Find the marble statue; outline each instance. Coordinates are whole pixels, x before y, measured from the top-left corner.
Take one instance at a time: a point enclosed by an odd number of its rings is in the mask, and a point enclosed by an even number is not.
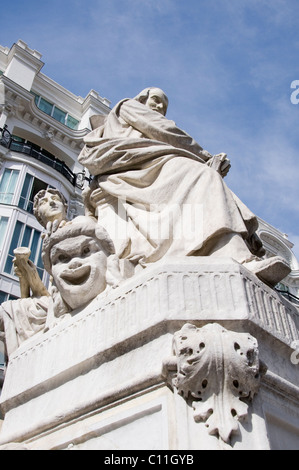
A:
[[[47,188],[49,189],[39,191],[34,198],[34,202],[33,211],[35,216],[41,225],[50,233],[66,223],[67,219],[67,210],[68,206],[65,198],[62,193],[57,190],[52,188]]]
[[[216,323],[211,323],[199,328],[187,322],[173,337],[173,350],[176,361],[170,360],[169,365],[176,371],[171,383],[186,400],[191,401],[194,412],[194,422],[205,422],[210,435],[215,435],[228,444],[232,434],[238,431],[238,422],[247,417],[249,404],[258,392],[260,385],[261,378],[265,373],[267,368],[259,359],[258,341],[248,333],[233,332]]]
[[[14,250],[15,257],[13,261],[15,274],[19,277],[21,294],[21,298],[16,300],[10,300],[2,303],[0,307],[0,329],[5,342],[8,357],[13,352],[25,341],[38,333],[42,332],[46,324],[50,299],[50,294],[42,282],[35,266],[29,258],[31,253],[29,249],[25,247],[20,247]]]
[[[88,169],[94,178],[89,189],[85,193],[85,201],[89,211],[98,217],[99,222],[107,230],[114,242],[118,256],[131,262],[135,266],[146,266],[167,256],[197,256],[230,257],[243,264],[267,284],[273,286],[289,273],[290,269],[284,260],[277,257],[265,260],[258,256],[264,251],[256,234],[258,223],[255,216],[222,181],[229,169],[230,163],[225,154],[213,156],[206,151],[190,136],[165,117],[168,101],[166,94],[158,88],[148,88],[132,99],[124,99],[115,106],[105,120],[103,125],[95,129],[84,138],[85,145],[78,158],[79,162]]]
[[[55,325],[58,320],[85,306],[108,288],[115,286],[141,269],[166,257],[206,256],[232,258],[252,271],[266,284],[273,286],[288,274],[290,269],[286,262],[278,257],[262,260],[263,249],[256,232],[258,224],[255,216],[226,185],[223,180],[230,168],[230,162],[224,153],[213,156],[205,150],[186,133],[165,117],[168,105],[168,99],[165,93],[157,88],[147,88],[133,99],[124,99],[114,107],[102,124],[85,137],[85,145],[78,158],[79,162],[87,168],[93,176],[91,184],[83,193],[85,216],[80,216],[71,221],[67,220],[67,201],[58,190],[49,188],[38,193],[34,200],[34,214],[44,228],[42,256],[45,268],[51,276],[51,284],[48,291],[40,280],[36,268],[29,259],[30,251],[26,248],[18,248],[15,253],[14,266],[20,279],[21,299],[3,303],[0,312],[0,328],[5,333],[9,351],[13,351],[26,339]]]
[[[31,253],[27,247],[18,247],[14,252],[15,257],[13,261],[15,274],[19,277],[21,298],[16,300],[10,300],[2,303],[0,307],[0,330],[5,343],[8,356],[13,352],[25,341],[38,333],[42,333],[46,327],[49,310],[51,310],[53,293],[57,291],[52,286],[48,291],[40,278],[35,265],[29,258]],[[50,236],[50,234],[66,223],[67,203],[64,197],[58,190],[49,188],[46,190],[42,190],[37,193],[34,199],[33,213],[41,225],[45,228],[47,232],[43,234],[43,238]]]
[[[28,247],[19,247],[14,250],[14,257],[13,261],[14,269],[15,274],[19,277],[21,296],[21,298],[29,298],[32,292],[32,297],[50,296],[46,288],[40,278],[35,265],[30,259],[31,251]]]
[[[28,249],[22,247],[17,249],[15,261],[16,273],[20,278],[22,298],[2,303],[0,309],[0,329],[5,340],[8,356],[19,347],[21,343],[40,332],[46,331],[62,319],[70,316],[73,311],[84,306],[110,287],[115,287],[123,280],[118,258],[115,254],[114,245],[107,233],[95,220],[89,217],[79,216],[72,221],[62,225],[44,238],[42,255],[45,268],[51,276],[51,285],[48,292],[39,278],[34,265],[28,258]],[[31,286],[32,296],[29,296]]]
[[[127,449],[131,443],[139,449],[219,449],[266,449],[270,447],[269,432],[280,437],[282,427],[270,429],[276,419],[280,422],[285,407],[286,434],[283,440],[296,439],[297,433],[290,432],[290,422],[298,394],[297,375],[286,349],[298,339],[298,310],[273,290],[273,286],[287,275],[290,269],[286,262],[278,257],[263,259],[265,251],[257,234],[258,219],[225,184],[224,179],[231,166],[225,153],[212,155],[166,117],[168,98],[162,90],[148,87],[133,99],[125,99],[118,103],[104,119],[93,117],[94,129],[84,139],[84,146],[78,158],[94,177],[83,193],[85,214],[68,221],[66,200],[58,190],[48,189],[39,192],[34,199],[34,214],[43,227],[42,260],[51,281],[47,290],[30,259],[30,251],[22,246],[15,251],[14,267],[20,279],[21,298],[0,305],[0,339],[4,337],[9,360],[0,402],[5,417],[0,438],[0,449],[107,449]],[[265,417],[268,412],[270,417],[269,428]]]
[[[78,159],[94,177],[90,185],[84,192],[85,216],[76,217],[72,222],[67,219],[67,201],[58,190],[49,188],[38,193],[34,200],[34,214],[45,230],[43,237],[43,260],[45,268],[51,276],[52,283],[48,291],[40,280],[36,268],[30,260],[28,249],[20,247],[16,252],[14,262],[16,273],[20,277],[21,299],[6,302],[1,305],[1,328],[9,338],[9,351],[13,350],[27,338],[54,325],[57,320],[86,305],[109,287],[114,286],[144,267],[165,257],[199,256],[230,257],[244,265],[271,287],[287,275],[290,270],[285,261],[277,257],[262,259],[256,255],[263,253],[256,232],[257,220],[253,213],[232,193],[223,180],[230,167],[230,162],[224,153],[213,156],[205,150],[186,133],[165,117],[168,105],[168,99],[165,93],[157,88],[147,88],[133,99],[124,99],[115,106],[102,124],[85,137],[85,145]],[[124,269],[120,262],[128,262],[133,269]]]
[[[42,256],[45,269],[51,274],[53,281],[52,297],[54,306],[53,314],[56,318],[87,304],[105,290],[118,284],[122,278],[120,270],[118,257],[116,257],[113,243],[106,231],[91,217],[79,216],[69,223],[59,228],[48,237],[44,239]]]

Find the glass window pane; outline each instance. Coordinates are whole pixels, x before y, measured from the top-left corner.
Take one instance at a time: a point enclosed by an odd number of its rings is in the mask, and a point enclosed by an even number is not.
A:
[[[33,229],[31,227],[27,226],[26,225],[24,232],[21,244],[20,246],[29,247],[30,247],[30,243],[31,235]]]
[[[42,243],[40,243],[39,252],[37,259],[36,265],[38,273],[42,281],[43,277],[44,271],[44,266],[42,260]]]
[[[4,173],[3,173],[0,185],[0,190],[1,192],[5,192],[7,187],[8,183],[11,173],[14,170],[5,169]]]
[[[2,177],[0,185],[0,202],[6,203],[5,202],[6,194],[9,181],[12,170],[10,170],[6,169],[3,174]]]
[[[31,190],[30,196],[29,198],[32,203],[36,194],[41,190],[44,190],[48,188],[48,184],[41,180],[37,178],[34,178],[33,184]]]
[[[12,135],[12,137],[14,141],[14,142],[25,143],[25,139],[22,138],[15,135]]]
[[[0,203],[9,204],[11,204],[14,194],[19,172],[20,171],[16,170],[5,169],[4,173],[1,180],[0,187]]]
[[[46,113],[46,114],[51,115],[53,108],[53,104],[52,104],[44,99],[45,98],[40,98],[39,105],[38,104],[39,109]]]
[[[0,347],[0,365],[3,369],[4,364],[5,366],[5,361],[4,346],[3,342],[1,342]]]
[[[1,303],[6,301],[8,297],[8,294],[6,292],[0,291],[0,305]]]
[[[19,298],[11,294],[8,295],[8,300],[16,300]]]
[[[52,117],[58,121],[64,124],[65,124],[66,118],[66,112],[65,112],[61,110],[55,106],[54,109],[54,111]]]
[[[24,183],[20,197],[18,207],[19,207],[26,210],[26,207],[28,202],[30,191],[31,191],[33,176],[27,173],[25,179]]]
[[[67,123],[66,125],[70,128],[76,130],[78,127],[79,121],[72,117],[73,116],[68,115],[67,118]]]
[[[30,260],[35,264],[37,251],[39,247],[39,241],[41,233],[40,231],[34,230],[33,236],[30,248],[31,250]]]
[[[18,207],[23,209],[32,214],[33,212],[33,205],[34,197],[39,191],[43,189],[47,189],[48,184],[43,181],[36,178],[29,174],[26,175],[19,202]]]
[[[31,93],[34,95],[35,99],[35,103],[37,107],[39,102],[40,96],[39,95],[31,91]]]
[[[42,269],[43,271],[44,267],[42,259],[42,243],[40,243],[39,253],[37,259],[36,265],[37,267]]]
[[[1,250],[5,239],[5,235],[8,222],[8,217],[2,217],[4,216],[0,217],[0,248]]]
[[[13,250],[19,246],[20,236],[23,225],[20,221],[17,221],[15,227],[15,228],[11,242],[9,251],[4,269],[4,273],[5,272],[9,274],[13,274],[13,265],[12,261],[14,257]]]
[[[13,196],[15,192],[15,189],[19,173],[19,171],[13,170],[11,176],[8,186],[8,190],[7,192]]]

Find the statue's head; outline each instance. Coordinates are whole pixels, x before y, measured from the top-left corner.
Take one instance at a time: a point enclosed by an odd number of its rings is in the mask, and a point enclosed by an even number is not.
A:
[[[113,243],[104,228],[99,225],[92,218],[80,216],[76,218],[71,222],[60,228],[49,237],[44,240],[43,249],[43,260],[45,268],[53,277],[54,284],[57,288],[63,300],[72,310],[80,307],[86,304],[106,289],[109,284],[115,284],[118,274],[115,262],[114,249]],[[112,263],[110,257],[114,260]]]
[[[167,111],[168,105],[168,99],[165,93],[159,88],[153,87],[149,87],[140,92],[134,99],[138,101],[148,107],[156,111],[165,116]]]
[[[49,222],[54,222],[54,220],[58,220],[60,222],[66,219],[67,207],[68,207],[67,202],[65,198],[62,193],[55,189],[49,188],[48,189],[39,191],[35,196],[34,199],[33,213],[41,225],[45,228]]]

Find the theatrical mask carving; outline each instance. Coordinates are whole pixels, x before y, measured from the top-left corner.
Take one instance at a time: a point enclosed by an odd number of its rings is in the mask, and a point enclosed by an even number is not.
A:
[[[101,293],[109,286],[117,285],[121,278],[118,262],[118,258],[114,256],[114,246],[107,233],[97,222],[90,218],[82,216],[76,218],[71,222],[58,229],[49,237],[44,239],[43,250],[43,260],[45,268],[53,276],[53,284],[57,289],[60,296],[69,311],[76,309],[88,303]]]

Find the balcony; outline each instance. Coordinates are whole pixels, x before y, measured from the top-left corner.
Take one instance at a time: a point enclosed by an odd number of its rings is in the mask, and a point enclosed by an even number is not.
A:
[[[280,293],[283,296],[287,299],[292,303],[296,305],[297,306],[299,306],[299,298],[292,294],[286,290],[278,289],[280,288],[275,288],[276,292]]]
[[[15,152],[19,152],[27,155],[37,160],[54,169],[64,176],[73,186],[76,186],[76,174],[74,174],[66,164],[58,159],[53,155],[45,150],[30,142],[21,141],[15,139],[7,129],[4,125],[4,129],[0,129],[0,145],[5,147]]]

